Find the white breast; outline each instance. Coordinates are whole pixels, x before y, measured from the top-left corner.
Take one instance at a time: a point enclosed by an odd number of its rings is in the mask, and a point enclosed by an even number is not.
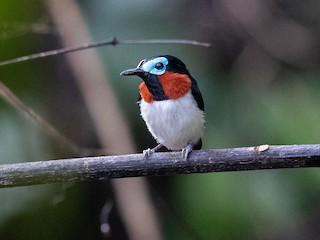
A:
[[[141,115],[145,122],[149,131],[155,139],[169,149],[174,150],[179,150],[185,148],[188,143],[194,144],[197,143],[203,134],[204,124],[204,112],[198,108],[197,104],[190,91],[184,96],[176,100],[155,101],[151,103],[148,103],[141,99],[140,106]]]

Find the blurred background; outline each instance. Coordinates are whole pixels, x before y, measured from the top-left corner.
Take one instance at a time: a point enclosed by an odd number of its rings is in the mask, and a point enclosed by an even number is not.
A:
[[[40,59],[0,67],[0,80],[28,105],[65,135],[81,146],[92,148],[102,147],[113,153],[139,152],[155,144],[139,115],[137,103],[139,79],[118,76],[122,70],[136,66],[142,58],[163,54],[174,55],[182,60],[198,83],[204,98],[206,110],[206,131],[203,139],[204,149],[238,147],[265,144],[307,144],[320,142],[320,2],[315,0],[300,1],[292,0],[260,0],[148,1],[82,0],[76,1],[2,0],[0,4],[0,61],[49,50],[74,46],[115,37],[119,39],[190,39],[209,42],[213,45],[211,49],[185,45],[129,45],[107,46],[98,49]],[[183,175],[171,177],[144,178],[143,189],[148,189],[146,202],[154,219],[154,239],[320,239],[320,175],[317,169],[276,170]],[[0,189],[0,239],[135,239],[126,216],[132,207],[137,209],[140,230],[149,229],[143,210],[135,207],[132,196],[137,193],[136,188],[128,188],[120,198],[118,187],[129,181],[141,184],[132,178],[124,182],[67,183]],[[35,124],[1,99],[0,104],[0,164],[75,157],[57,141],[49,137]],[[124,200],[129,211],[120,206]]]

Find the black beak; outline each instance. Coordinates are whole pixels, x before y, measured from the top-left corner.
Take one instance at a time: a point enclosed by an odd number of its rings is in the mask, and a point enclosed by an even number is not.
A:
[[[141,76],[145,73],[143,69],[141,68],[132,68],[134,69],[129,69],[121,72],[120,75],[126,76],[130,76],[135,75]]]

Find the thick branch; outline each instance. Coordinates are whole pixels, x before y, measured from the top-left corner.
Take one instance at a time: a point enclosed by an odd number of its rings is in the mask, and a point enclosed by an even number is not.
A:
[[[113,156],[107,156],[56,160],[0,165],[0,188],[9,187],[71,181],[75,182],[89,180],[104,180],[114,178],[132,177],[141,176],[164,176],[168,175],[192,173],[215,172],[268,169],[285,168],[320,167],[320,144],[318,145],[300,145],[272,146],[264,145],[257,147],[249,147],[226,149],[203,150],[192,152],[186,162],[181,158],[181,152],[156,153],[150,157],[147,162],[143,161],[142,154],[137,154]]]

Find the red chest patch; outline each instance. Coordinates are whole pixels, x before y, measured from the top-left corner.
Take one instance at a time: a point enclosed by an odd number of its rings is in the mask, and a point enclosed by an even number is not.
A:
[[[163,74],[158,76],[158,78],[165,94],[168,98],[169,99],[177,99],[185,95],[191,88],[191,80],[186,74],[182,74],[170,72],[166,72]],[[144,81],[139,86],[141,98],[145,101],[151,104],[154,100],[152,95],[148,89]]]
[[[145,83],[143,81],[139,86],[141,98],[145,101],[149,103],[153,102],[153,98],[152,95],[148,89]]]
[[[186,74],[182,74],[171,72],[166,72],[162,75],[158,76],[160,82],[164,91],[164,92],[169,99],[177,99],[185,95],[191,88],[191,80]]]

